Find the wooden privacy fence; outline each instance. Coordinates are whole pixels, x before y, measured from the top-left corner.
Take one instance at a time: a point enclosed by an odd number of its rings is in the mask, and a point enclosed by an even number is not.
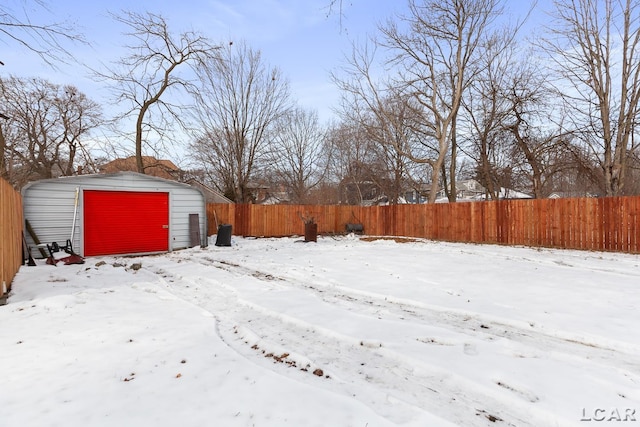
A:
[[[640,195],[631,197],[519,200],[363,207],[338,205],[315,206],[297,205],[256,205],[210,204],[207,209],[209,235],[216,234],[215,217],[219,223],[232,224],[234,235],[264,237],[304,235],[304,224],[301,217],[313,217],[317,223],[319,234],[345,233],[346,224],[355,223],[363,225],[364,233],[369,235],[418,237],[443,241],[498,244],[636,253],[640,253]]]
[[[9,291],[10,289],[12,280],[23,262],[22,247],[23,213],[21,196],[5,179],[0,179],[0,286],[4,284]],[[2,288],[0,287],[0,296],[2,294]]]

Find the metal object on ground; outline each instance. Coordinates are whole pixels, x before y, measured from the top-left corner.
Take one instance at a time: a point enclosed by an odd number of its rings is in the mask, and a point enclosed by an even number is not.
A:
[[[363,224],[355,223],[347,223],[345,228],[347,233],[351,233],[362,234],[363,232]]]

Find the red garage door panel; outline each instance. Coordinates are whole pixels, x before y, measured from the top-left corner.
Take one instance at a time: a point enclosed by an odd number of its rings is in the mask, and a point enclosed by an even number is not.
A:
[[[84,202],[84,255],[88,256],[168,251],[169,193],[146,192],[102,191],[84,190],[83,194]]]

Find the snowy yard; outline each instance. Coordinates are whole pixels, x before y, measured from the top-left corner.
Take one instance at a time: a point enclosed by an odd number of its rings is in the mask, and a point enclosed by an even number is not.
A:
[[[640,256],[420,241],[400,243],[389,240],[365,241],[353,236],[319,238],[318,243],[303,243],[298,239],[233,239],[233,246],[189,249],[159,256],[87,258],[85,265],[21,267],[7,305],[0,307],[0,425],[4,427],[57,426],[369,426],[537,426],[640,425]]]

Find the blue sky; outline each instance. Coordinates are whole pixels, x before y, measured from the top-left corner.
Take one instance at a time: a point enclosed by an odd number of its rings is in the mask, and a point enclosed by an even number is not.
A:
[[[100,62],[110,62],[123,55],[122,45],[127,42],[122,35],[123,27],[112,19],[108,13],[123,10],[147,11],[160,14],[166,18],[172,31],[176,33],[192,29],[222,43],[232,40],[245,40],[251,47],[262,51],[265,62],[280,69],[290,80],[294,98],[304,107],[317,109],[323,122],[332,116],[331,107],[338,105],[339,96],[329,77],[329,73],[341,65],[344,53],[349,51],[353,40],[362,40],[374,32],[378,23],[394,15],[406,11],[406,0],[343,0],[342,18],[336,13],[328,14],[329,0],[186,0],[180,1],[170,0],[138,1],[112,0],[108,2],[80,0],[50,0],[48,4],[50,12],[28,10],[35,23],[65,20],[73,22],[91,43],[91,47],[81,46],[70,47],[79,61],[98,68]],[[87,72],[77,65],[61,66],[59,70],[48,69],[36,55],[20,49],[15,44],[0,44],[0,53],[5,66],[0,69],[1,75],[12,74],[22,77],[40,76],[57,83],[73,83],[99,103],[106,95],[97,84],[89,79]],[[509,9],[516,17],[522,12],[518,9],[528,6],[530,0],[512,0],[507,2]],[[9,7],[17,11],[24,5],[24,0],[8,0]],[[542,10],[550,0],[540,0],[538,10]]]

